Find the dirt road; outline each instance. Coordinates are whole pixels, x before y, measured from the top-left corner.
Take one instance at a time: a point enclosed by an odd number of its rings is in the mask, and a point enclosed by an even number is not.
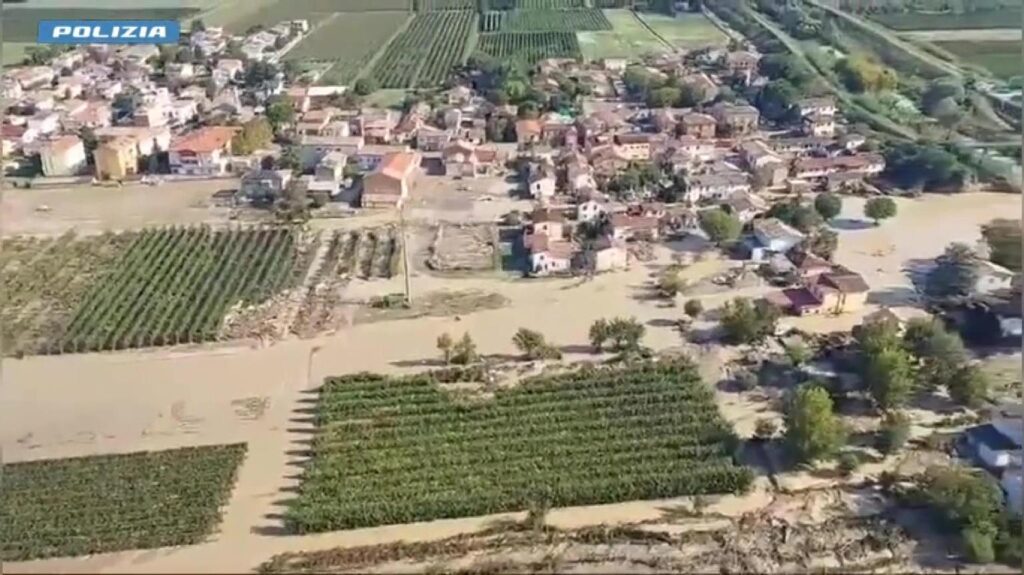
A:
[[[323,376],[361,370],[404,372],[422,369],[422,361],[436,358],[435,338],[443,332],[472,334],[482,354],[514,353],[511,337],[520,326],[539,330],[564,350],[569,361],[592,357],[585,346],[588,325],[600,317],[633,316],[647,324],[646,344],[656,349],[678,347],[682,341],[670,321],[680,315],[682,307],[666,308],[648,296],[650,277],[671,260],[666,248],[656,263],[636,265],[628,272],[598,277],[592,281],[568,280],[441,279],[423,274],[414,280],[420,293],[436,289],[473,289],[499,293],[510,299],[510,306],[455,318],[429,318],[361,324],[315,340],[290,340],[265,348],[230,347],[39,357],[5,361],[0,403],[7,409],[0,421],[0,443],[7,461],[166,448],[185,445],[245,441],[251,445],[219,534],[203,545],[4,565],[5,572],[155,572],[196,571],[227,572],[251,569],[274,553],[405,539],[441,537],[484,526],[486,519],[472,518],[299,537],[280,535],[278,515],[295,472],[287,453],[302,432],[291,420],[297,400]],[[1020,195],[971,194],[899,201],[899,216],[877,228],[860,222],[861,201],[847,199],[837,226],[851,228],[841,231],[837,260],[864,274],[875,290],[906,289],[909,284],[902,269],[909,261],[938,255],[949,241],[976,241],[979,225],[996,217],[1020,213]],[[565,511],[583,523],[650,515],[657,504],[633,502],[598,509]],[[722,400],[726,418],[752,428],[753,407]],[[729,264],[711,261],[689,269],[692,282]],[[816,328],[831,329],[856,322],[856,315],[834,319],[816,319]],[[736,293],[700,297],[710,309]]]

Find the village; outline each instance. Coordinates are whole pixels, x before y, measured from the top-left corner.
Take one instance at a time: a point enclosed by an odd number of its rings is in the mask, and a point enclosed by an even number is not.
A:
[[[875,402],[878,414],[844,413],[860,433],[898,434],[900,443],[924,446],[941,434],[945,448],[922,447],[921,459],[962,460],[994,481],[1015,518],[1024,506],[1019,370],[997,385],[983,369],[1000,357],[1019,361],[1021,273],[1007,242],[1019,241],[1018,197],[999,185],[964,175],[958,183],[906,189],[893,176],[892,154],[865,123],[849,119],[831,95],[802,95],[765,114],[776,103],[746,96],[769,84],[778,60],[747,43],[633,60],[542,59],[524,76],[484,57],[472,57],[444,89],[407,94],[401,103],[374,103],[372,85],[317,85],[317,73],[296,69],[284,56],[312,30],[306,20],[289,20],[239,36],[214,26],[195,26],[179,46],[91,46],[55,51],[43,62],[5,69],[0,85],[7,236],[55,236],[75,228],[86,235],[132,227],[85,203],[116,207],[123,197],[152,211],[150,225],[178,226],[182,215],[217,229],[288,225],[318,239],[305,257],[313,263],[284,299],[288,324],[270,336],[176,348],[18,358],[5,368],[6,398],[24,413],[0,425],[2,444],[21,459],[89,454],[98,444],[122,452],[178,446],[185,434],[204,441],[264,441],[282,454],[249,454],[255,462],[239,481],[245,501],[228,515],[221,539],[143,564],[150,570],[186,569],[198,560],[229,571],[249,564],[232,560],[230,550],[264,542],[274,554],[307,551],[302,541],[267,538],[267,493],[290,486],[284,450],[295,441],[292,406],[321,377],[361,370],[408,372],[433,364],[434,340],[462,335],[500,359],[516,326],[527,325],[560,346],[558,354],[529,356],[534,376],[550,368],[546,360],[590,361],[595,324],[613,316],[647,326],[645,344],[621,349],[625,361],[669,351],[693,355],[727,419],[744,439],[757,443],[769,471],[757,487],[789,496],[813,485],[841,489],[900,469],[884,448],[880,459],[853,461],[836,445],[825,458],[837,473],[820,482],[807,469],[781,471],[781,424],[788,421],[779,390],[763,383],[773,368],[798,381],[825,377],[836,406]],[[138,405],[138,411],[105,421],[105,403],[68,386],[79,374],[105,380]],[[308,548],[438,538],[423,527],[409,532],[359,531],[350,539],[325,539]],[[26,415],[42,406],[32,389],[39,378],[57,379],[69,398],[39,421]],[[913,363],[938,410],[915,403],[902,362]],[[356,261],[374,241],[359,273],[332,269],[347,244]],[[23,563],[24,571],[99,568],[99,562]],[[163,387],[145,398],[132,388],[141,368]],[[256,417],[241,417],[239,401],[266,400]],[[628,523],[651,509],[609,507]],[[851,367],[850,354],[875,366],[870,374]],[[445,537],[471,527],[446,519]],[[204,388],[209,377],[226,380],[224,387]],[[136,554],[116,564],[114,570],[131,568]],[[506,364],[493,369],[514,380]]]

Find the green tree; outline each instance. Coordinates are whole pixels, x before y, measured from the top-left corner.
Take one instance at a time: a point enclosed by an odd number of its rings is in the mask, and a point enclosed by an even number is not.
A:
[[[661,273],[656,283],[656,288],[659,295],[664,298],[671,299],[680,293],[686,287],[687,283],[679,274],[679,270],[676,266],[671,266]]]
[[[464,333],[461,339],[453,345],[452,349],[451,362],[460,365],[466,365],[474,363],[479,359],[475,343],[468,333]]]
[[[733,344],[750,344],[760,342],[775,332],[777,322],[781,314],[776,306],[762,300],[752,303],[749,298],[738,297],[730,302],[726,302],[722,309],[720,322],[726,341]]]
[[[952,186],[961,187],[967,179],[967,172],[954,155],[934,144],[903,143],[887,147],[884,152],[886,163],[885,176],[899,186],[906,188],[920,187],[926,190]]]
[[[206,24],[202,18],[196,18],[191,20],[190,27],[190,32],[200,32],[206,30]]]
[[[603,349],[604,344],[609,341],[611,335],[610,330],[609,322],[603,318],[595,321],[591,326],[589,330],[589,340],[596,353],[600,353]]]
[[[361,78],[354,83],[353,90],[357,96],[365,96],[375,92],[378,88],[377,83],[371,78]]]
[[[613,318],[608,324],[608,332],[615,351],[634,351],[639,350],[641,340],[645,334],[646,328],[634,318]]]
[[[1007,520],[1003,503],[1003,494],[993,478],[984,473],[953,465],[955,466],[930,466],[916,481],[919,491],[932,506],[941,512],[949,526],[960,529],[964,547],[973,562],[991,562],[995,557],[995,540],[1001,531],[1006,532]]]
[[[955,296],[964,296],[970,294],[973,290],[978,277],[977,265],[978,257],[970,247],[961,243],[954,243],[947,247],[944,253],[936,259],[936,266],[926,275],[925,290],[929,296],[940,298]]]
[[[901,450],[910,438],[910,422],[908,417],[901,411],[893,411],[887,413],[883,419],[880,429],[878,440],[878,446],[880,451],[885,454],[892,454]]]
[[[242,126],[242,130],[233,137],[231,147],[232,153],[238,155],[248,155],[258,150],[264,149],[271,143],[273,136],[273,132],[267,119],[263,117],[257,117],[247,122]]]
[[[793,455],[799,462],[810,462],[833,458],[845,442],[846,432],[840,420],[833,412],[833,402],[827,391],[817,384],[805,383],[796,388],[785,404],[785,442]]]
[[[948,387],[953,377],[968,361],[967,349],[958,335],[945,329],[943,325],[934,319],[915,318],[909,322],[904,335],[904,341],[908,349],[919,361],[921,366],[918,372],[918,380],[923,387]]]
[[[877,197],[869,200],[865,203],[864,210],[864,215],[874,221],[875,225],[878,225],[880,221],[895,216],[897,212],[897,205],[893,199],[886,197]]]
[[[768,212],[767,215],[778,219],[783,222],[805,233],[809,233],[823,224],[822,216],[812,207],[804,204],[800,198],[792,198],[791,200],[774,204]]]
[[[274,130],[278,130],[283,125],[289,124],[294,121],[295,113],[293,106],[289,103],[284,101],[275,101],[268,106],[265,114],[267,119],[270,123]]]
[[[1021,220],[997,219],[982,226],[982,235],[989,248],[991,261],[1014,271],[1022,271],[1022,235]]]
[[[700,300],[694,299],[689,299],[684,305],[684,312],[689,316],[693,318],[697,318],[704,310],[703,304]]]
[[[813,352],[808,346],[801,341],[794,341],[794,342],[784,346],[784,351],[787,358],[794,367],[800,367],[808,361],[813,358]]]
[[[800,96],[797,90],[788,80],[774,80],[765,85],[758,93],[755,103],[763,116],[771,121],[790,121],[799,116],[799,112],[795,105]]]
[[[543,359],[558,359],[562,356],[558,349],[548,344],[542,333],[524,328],[520,328],[513,338],[513,342],[517,349],[523,353],[526,358],[530,360]]]
[[[905,404],[913,391],[915,382],[913,368],[910,358],[906,351],[899,347],[894,347],[865,355],[862,376],[876,405],[883,410],[890,410]]]
[[[727,243],[735,241],[739,236],[742,229],[742,224],[737,217],[720,208],[712,209],[700,211],[699,220],[700,226],[710,240],[719,245],[723,245]]]
[[[838,235],[835,231],[823,226],[820,226],[809,234],[804,244],[805,249],[811,253],[827,260],[831,260],[838,246]]]
[[[454,341],[448,333],[444,333],[437,337],[436,344],[437,349],[441,351],[443,355],[444,364],[451,364]]]
[[[948,380],[946,385],[952,400],[961,405],[973,408],[983,405],[988,396],[989,388],[989,379],[983,370],[976,365],[970,364],[960,366]]]
[[[842,200],[840,196],[830,193],[821,193],[815,199],[814,204],[814,208],[823,219],[827,221],[833,219],[841,213],[842,207]]]
[[[671,87],[663,87],[651,91],[648,95],[647,100],[647,105],[652,108],[660,108],[672,106],[680,99],[681,92],[679,88]]]

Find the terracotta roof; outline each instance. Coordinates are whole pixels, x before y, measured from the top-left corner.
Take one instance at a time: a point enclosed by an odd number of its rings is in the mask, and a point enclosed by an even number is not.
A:
[[[516,130],[517,134],[523,134],[528,133],[539,134],[542,132],[542,128],[541,124],[538,120],[524,119],[516,122]]]
[[[217,126],[202,128],[182,135],[173,142],[170,147],[171,151],[211,152],[226,146],[239,128]]]
[[[659,226],[659,219],[654,217],[640,216],[635,216],[619,213],[621,214],[613,214],[611,218],[611,225],[614,227],[620,227],[632,229],[657,229]]]
[[[19,126],[5,123],[0,126],[0,136],[7,138],[19,138],[23,136],[27,129],[25,125]]]
[[[572,242],[553,240],[545,234],[533,234],[524,238],[524,242],[527,246],[532,254],[544,252],[553,257],[560,259],[570,259],[577,248]]]
[[[418,155],[414,153],[393,153],[385,156],[375,172],[395,179],[403,179],[407,177],[412,170],[418,166]]]

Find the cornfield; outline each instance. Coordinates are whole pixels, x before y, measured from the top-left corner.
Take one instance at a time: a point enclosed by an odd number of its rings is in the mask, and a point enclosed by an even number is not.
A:
[[[7,464],[2,467],[3,483],[0,498],[3,519],[0,523],[0,560],[15,561],[61,556],[73,556],[133,549],[141,549],[200,543],[209,535],[220,521],[221,507],[228,502],[237,471],[246,453],[246,444],[232,444],[117,455],[108,455]]]
[[[530,379],[514,389],[498,391],[494,400],[460,404],[440,389],[431,374],[395,379],[366,373],[327,380],[322,390],[315,418],[318,426],[298,497],[287,512],[286,523],[293,532],[315,532],[522,510],[539,501],[555,506],[582,505],[707,493],[731,493],[745,490],[753,477],[749,469],[733,464],[733,433],[719,415],[711,393],[691,364],[673,363],[618,370],[606,369]]]

